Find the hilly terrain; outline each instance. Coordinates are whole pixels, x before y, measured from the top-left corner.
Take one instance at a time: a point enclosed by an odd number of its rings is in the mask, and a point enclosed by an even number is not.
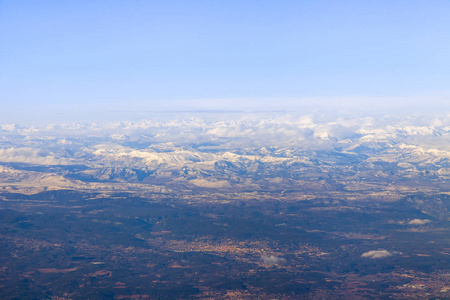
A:
[[[317,299],[442,299],[450,297],[450,183],[450,115],[375,116],[369,117],[352,116],[340,117],[278,113],[261,114],[195,115],[158,118],[136,122],[67,124],[32,127],[1,124],[0,157],[0,233],[1,239],[0,298],[5,299]]]

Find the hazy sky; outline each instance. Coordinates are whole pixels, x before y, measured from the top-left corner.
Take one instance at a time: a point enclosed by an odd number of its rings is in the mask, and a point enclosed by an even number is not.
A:
[[[450,1],[369,1],[283,1],[247,0],[209,1],[152,1],[126,0],[26,1],[0,0],[0,123],[45,115],[64,114],[63,120],[71,114],[89,112],[177,110],[204,109],[288,109],[299,104],[326,100],[336,105],[361,103],[367,99],[392,103],[400,99],[405,106],[409,98],[422,105],[445,107],[450,88]]]

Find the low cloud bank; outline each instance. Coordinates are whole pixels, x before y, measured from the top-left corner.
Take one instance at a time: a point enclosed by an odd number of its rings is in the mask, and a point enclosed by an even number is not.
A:
[[[0,162],[17,163],[24,163],[40,165],[64,165],[70,162],[66,159],[57,157],[53,155],[53,153],[37,148],[25,147],[21,147],[17,148],[13,147],[9,148],[0,149]]]

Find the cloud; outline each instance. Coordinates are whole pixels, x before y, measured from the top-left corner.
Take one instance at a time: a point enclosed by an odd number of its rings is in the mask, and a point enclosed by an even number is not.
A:
[[[262,255],[261,258],[264,264],[273,265],[281,264],[286,262],[286,259],[280,257],[274,256],[268,256]]]
[[[362,254],[361,257],[371,258],[373,259],[389,257],[394,255],[396,253],[385,250],[371,250],[373,251],[369,251]]]
[[[414,219],[410,221],[407,223],[410,225],[423,225],[431,222],[430,220],[424,219]]]
[[[25,163],[43,165],[49,165],[68,164],[68,161],[66,159],[60,158],[55,157],[52,153],[46,153],[40,149],[34,149],[29,147],[25,147],[17,148],[11,147],[13,148],[0,149],[0,162],[4,162]]]
[[[160,164],[182,165],[205,162],[202,167],[212,162],[224,160],[247,165],[254,163],[276,163],[281,168],[290,163],[290,159],[295,159],[304,156],[301,151],[333,150],[344,151],[353,155],[367,154],[367,149],[378,151],[377,159],[399,164],[399,168],[409,169],[419,161],[427,159],[432,163],[430,170],[440,176],[450,175],[450,169],[442,165],[434,171],[434,163],[450,157],[450,126],[445,127],[450,121],[450,114],[412,116],[408,118],[398,116],[362,117],[357,115],[337,117],[331,114],[307,114],[293,113],[234,113],[226,114],[202,113],[163,115],[150,119],[138,121],[126,121],[102,124],[90,123],[65,124],[39,127],[18,127],[14,125],[4,125],[0,141],[0,162],[18,162],[47,165],[68,164],[76,161],[82,163],[94,154],[101,154],[102,163],[117,158],[117,162],[149,166],[153,167]],[[168,142],[174,143],[172,147],[158,148]],[[269,150],[263,153],[259,150],[264,147]],[[401,152],[402,156],[392,156],[396,152]],[[107,145],[100,150],[96,145]],[[237,154],[231,158],[227,152]],[[379,147],[388,147],[387,151]]]

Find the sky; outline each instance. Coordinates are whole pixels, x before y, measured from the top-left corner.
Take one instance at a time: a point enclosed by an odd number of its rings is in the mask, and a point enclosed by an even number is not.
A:
[[[186,1],[96,0],[57,1],[43,0],[0,0],[0,122],[61,121],[82,117],[96,119],[107,118],[108,114],[119,118],[127,113],[152,111],[227,110],[293,110],[317,104],[323,107],[372,107],[405,109],[410,106],[440,110],[449,108],[450,82],[450,1],[389,0],[383,1],[328,1],[204,0]]]

